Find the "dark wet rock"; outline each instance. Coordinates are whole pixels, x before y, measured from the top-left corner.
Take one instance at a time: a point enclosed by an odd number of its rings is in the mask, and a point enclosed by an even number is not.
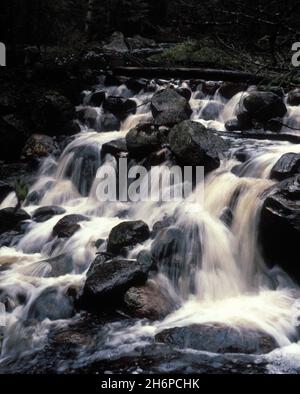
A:
[[[174,311],[176,307],[176,303],[172,299],[168,293],[156,283],[153,281],[148,281],[145,285],[131,288],[126,292],[124,299],[125,306],[127,311],[131,316],[139,318],[146,318],[150,320],[159,320],[165,318],[169,314]]]
[[[119,157],[127,153],[127,147],[126,140],[125,138],[121,138],[109,142],[102,145],[101,154],[102,158],[104,158],[106,154],[110,154],[115,157]]]
[[[167,148],[163,148],[151,153],[143,160],[138,164],[144,167],[149,171],[151,170],[151,167],[158,166],[164,163],[169,162],[170,162],[171,157],[171,153],[169,149]]]
[[[287,153],[282,156],[276,163],[272,169],[270,175],[271,179],[275,179],[281,181],[288,178],[300,173],[300,154],[294,153]]]
[[[243,105],[240,105],[237,112],[237,118],[240,131],[241,130],[247,130],[252,128],[252,120],[251,116],[247,110],[245,109]]]
[[[265,333],[245,328],[235,328],[215,323],[203,324],[171,328],[163,331],[156,335],[156,342],[160,342],[175,346],[179,348],[189,348],[216,353],[232,353],[255,354],[263,354],[268,353],[275,349],[278,345],[274,339]]]
[[[160,148],[162,141],[160,132],[154,128],[151,124],[141,124],[132,129],[127,133],[126,138],[126,142],[128,151],[134,156],[143,157],[148,154]]]
[[[67,319],[71,318],[75,313],[73,302],[71,298],[64,294],[62,290],[54,288],[48,288],[43,290],[39,296],[33,301],[29,308],[27,318],[30,322],[30,320],[42,321],[46,319],[54,320]]]
[[[28,160],[37,159],[48,156],[57,152],[58,148],[52,137],[46,135],[38,134],[33,134],[26,142],[24,147],[22,151],[22,159]]]
[[[238,119],[234,118],[229,120],[225,123],[225,127],[227,131],[237,131],[241,130],[240,127],[240,125]]]
[[[98,249],[105,244],[106,240],[105,242],[105,239],[99,239],[94,243],[96,244],[94,244],[97,249]]]
[[[21,233],[19,231],[11,230],[0,235],[0,247],[5,247],[3,246],[10,247],[16,245],[20,240],[22,238],[23,234],[19,234]]]
[[[238,93],[243,91],[247,90],[247,85],[242,83],[224,82],[223,82],[218,91],[219,94],[223,97],[229,100],[230,99]]]
[[[44,222],[48,220],[57,215],[61,215],[65,213],[66,212],[64,208],[57,206],[44,206],[46,207],[37,208],[39,209],[35,210],[32,217],[34,221],[40,223],[40,222]]]
[[[4,119],[0,118],[0,159],[10,162],[19,160],[24,145],[26,140],[26,136],[25,131],[20,131],[12,125],[7,122]]]
[[[146,92],[148,85],[149,81],[145,79],[141,78],[139,79],[129,79],[125,84],[129,90],[134,91],[132,92],[138,93],[145,89]]]
[[[205,81],[200,85],[201,89],[201,90],[205,96],[213,96],[216,92],[220,86],[220,85],[218,82],[214,81]]]
[[[111,230],[108,240],[107,251],[110,253],[117,254],[121,252],[122,248],[136,245],[136,244],[145,242],[150,236],[150,231],[148,225],[142,221],[129,221],[127,222],[123,222],[118,225]]]
[[[267,121],[265,125],[264,124],[264,129],[268,131],[270,131],[278,133],[281,131],[283,125],[282,120],[282,118],[280,118],[276,117],[278,118],[273,118]]]
[[[279,183],[267,190],[264,194],[265,200],[261,212],[259,227],[259,241],[262,252],[266,262],[272,267],[277,264],[283,268],[293,279],[300,283],[300,267],[295,258],[298,254],[298,242],[300,234],[300,179],[298,175],[293,178],[290,178]]]
[[[100,127],[99,131],[104,132],[118,131],[120,128],[120,124],[121,126],[120,120],[114,115],[110,113],[106,113],[101,116],[100,123]]]
[[[297,87],[288,93],[288,96],[287,101],[289,105],[296,106],[300,105],[300,87]]]
[[[3,233],[12,230],[14,230],[17,225],[21,222],[27,220],[31,218],[29,214],[25,211],[23,209],[19,209],[15,211],[15,208],[5,208],[1,210],[0,211],[0,233]]]
[[[171,226],[175,223],[175,219],[173,217],[165,216],[163,219],[157,222],[153,225],[152,232],[151,234],[152,238],[155,238],[159,231],[163,229],[167,228]]]
[[[175,126],[170,132],[169,139],[170,148],[181,164],[195,166],[204,166],[206,171],[210,171],[219,167],[220,163],[220,158],[222,158],[227,147],[226,142],[220,137],[214,134],[199,123],[190,121],[185,121]]]
[[[205,104],[201,110],[200,118],[206,120],[216,120],[219,116],[224,107],[224,105],[223,104],[219,102],[214,100],[210,100]]]
[[[72,104],[68,99],[57,92],[53,91],[48,91],[42,98],[36,102],[36,106],[32,109],[32,119],[35,125],[37,130],[44,133],[49,135],[72,134],[74,131],[74,126],[71,124],[75,114],[74,108]]]
[[[124,82],[122,78],[113,74],[110,72],[108,72],[105,77],[104,81],[104,85],[109,87],[114,86],[119,86],[123,84]]]
[[[234,157],[238,160],[243,163],[249,160],[252,156],[250,152],[243,148],[241,148],[234,152]]]
[[[87,104],[94,107],[100,107],[103,102],[105,99],[106,95],[104,91],[98,91],[90,94],[87,100]]]
[[[81,302],[88,310],[104,310],[110,308],[115,304],[121,303],[127,290],[132,287],[142,285],[147,281],[148,274],[152,267],[152,260],[147,260],[146,261],[119,259],[105,260],[102,255],[99,255],[92,264],[88,272]]]
[[[0,204],[13,190],[13,189],[12,185],[4,181],[0,181]]]
[[[191,99],[192,92],[188,88],[184,88],[180,87],[175,89],[177,93],[181,95],[183,97],[188,101]]]
[[[108,51],[112,51],[116,52],[125,53],[129,51],[129,49],[125,41],[125,37],[124,37],[123,33],[119,32],[114,32],[111,37],[109,43],[103,46],[103,49]]]
[[[122,120],[124,119],[131,114],[135,114],[136,112],[137,105],[135,101],[130,99],[127,99],[122,97],[108,96],[103,103],[103,107],[106,111],[110,112],[118,118]]]
[[[287,109],[281,97],[271,92],[260,92],[252,92],[244,98],[243,103],[245,108],[253,119],[263,122],[267,121],[272,118],[282,117],[287,113]]]
[[[64,217],[58,221],[58,223],[54,226],[53,231],[53,236],[56,236],[60,238],[69,238],[77,232],[81,227],[79,223],[79,222],[86,221],[89,219],[85,216],[76,214],[72,214]]]
[[[173,125],[182,121],[189,119],[192,111],[188,102],[184,97],[177,93],[175,89],[168,88],[157,92],[153,95],[151,102],[151,107],[155,125]]]

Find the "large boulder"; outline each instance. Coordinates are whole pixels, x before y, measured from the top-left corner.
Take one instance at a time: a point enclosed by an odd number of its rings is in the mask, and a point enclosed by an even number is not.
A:
[[[278,346],[275,340],[265,333],[253,329],[243,328],[239,327],[235,328],[216,323],[196,324],[190,326],[170,328],[158,333],[155,338],[157,342],[165,343],[180,348],[190,348],[202,351],[206,351],[214,353],[233,353],[256,354],[265,354],[271,352]]]
[[[74,132],[74,127],[72,121],[75,115],[75,110],[71,102],[64,96],[57,92],[53,91],[49,91],[41,98],[37,101],[35,106],[32,110],[32,119],[36,127],[36,129],[48,135],[52,135],[71,134]]]
[[[31,218],[29,214],[25,211],[22,209],[15,210],[15,208],[5,208],[1,210],[0,211],[0,232],[1,234],[8,231],[15,229],[18,224],[22,222]]]
[[[245,108],[248,112],[251,117],[256,120],[261,122],[265,122],[273,118],[279,117],[283,117],[286,113],[287,109],[282,98],[274,93],[273,92],[257,91],[250,92],[244,99],[243,102]]]
[[[293,178],[290,178],[279,183],[267,190],[264,195],[265,200],[262,207],[259,228],[259,242],[264,257],[269,266],[279,265],[300,284],[300,266],[295,258],[299,254],[298,245],[300,234],[300,179],[298,175]]]
[[[124,119],[131,114],[135,114],[137,108],[137,104],[134,100],[128,99],[121,97],[112,96],[108,96],[104,101],[103,103],[103,107],[106,111],[110,112],[118,118],[122,120]]]
[[[142,157],[160,148],[162,140],[159,131],[149,124],[140,124],[134,128],[129,131],[126,136],[126,143],[128,151],[134,156]]]
[[[186,99],[181,95],[177,93],[175,89],[167,88],[168,89],[161,90],[154,94],[151,101],[151,107],[155,125],[173,125],[183,121],[189,119],[192,113],[191,107]]]
[[[22,159],[28,160],[37,159],[51,155],[56,153],[58,148],[54,141],[52,137],[46,135],[38,134],[34,134],[27,140],[22,152]]]
[[[132,247],[139,243],[145,242],[150,236],[150,231],[148,225],[142,221],[130,221],[126,222],[123,222],[118,225],[112,229],[109,235],[107,247],[108,252],[116,255],[121,253],[122,249],[128,247]]]
[[[129,49],[125,41],[125,37],[124,37],[123,33],[119,32],[114,32],[111,37],[109,43],[103,46],[103,48],[104,50],[116,52],[125,53],[129,51]]]
[[[146,318],[150,320],[157,320],[165,318],[169,314],[176,308],[176,304],[169,294],[154,281],[149,281],[144,285],[130,288],[126,293],[124,299],[125,305],[128,312],[131,316],[139,318]]]
[[[81,227],[79,223],[79,222],[86,221],[89,219],[85,216],[77,214],[72,214],[64,217],[58,221],[58,223],[54,226],[53,231],[53,236],[57,236],[59,238],[69,238],[75,234]]]
[[[48,220],[57,215],[61,215],[65,213],[66,212],[64,208],[57,206],[45,206],[35,210],[32,216],[32,217],[34,221],[39,223],[44,222]]]
[[[226,99],[230,99],[238,93],[246,90],[247,88],[247,84],[243,83],[227,82],[223,82],[220,87],[218,91],[219,94]]]
[[[140,259],[134,260],[120,259],[116,258],[108,261],[103,255],[99,255],[92,264],[88,272],[81,302],[84,307],[88,309],[104,309],[111,308],[112,305],[123,302],[124,295],[131,287],[143,285],[147,280],[149,271],[152,269],[152,263],[151,259]]]
[[[300,105],[300,87],[297,87],[288,93],[288,96],[287,101],[289,105],[296,106]]]
[[[300,154],[294,153],[289,153],[285,154],[278,160],[274,166],[271,171],[270,177],[277,180],[281,181],[288,178],[300,173]]]
[[[218,168],[220,164],[220,160],[224,155],[224,153],[227,148],[227,143],[220,137],[216,135],[211,131],[207,130],[204,126],[199,123],[191,121],[185,121],[175,126],[170,132],[169,139],[170,148],[182,165],[200,166],[204,166],[206,171],[210,171]]]
[[[113,140],[102,145],[101,153],[101,157],[104,158],[106,154],[109,154],[117,158],[127,153],[127,148],[126,139],[124,138],[118,138],[120,139]]]

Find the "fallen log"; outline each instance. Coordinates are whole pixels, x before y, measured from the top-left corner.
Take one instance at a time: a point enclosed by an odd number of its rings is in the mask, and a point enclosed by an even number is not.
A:
[[[118,67],[113,70],[114,75],[125,76],[135,78],[163,78],[168,79],[172,78],[185,79],[199,79],[219,81],[238,82],[257,83],[265,82],[269,81],[263,76],[240,71],[234,71],[218,69],[200,68],[180,68],[174,67],[170,68],[166,67]]]

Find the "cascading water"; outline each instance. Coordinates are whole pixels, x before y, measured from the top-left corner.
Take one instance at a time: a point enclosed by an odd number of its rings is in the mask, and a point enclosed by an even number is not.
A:
[[[300,296],[300,291],[282,270],[276,269],[268,270],[259,251],[257,236],[259,215],[263,201],[261,196],[274,182],[269,179],[271,168],[285,152],[300,152],[300,146],[284,142],[272,142],[235,141],[231,150],[231,159],[224,159],[219,168],[206,177],[204,185],[204,199],[199,198],[204,184],[199,184],[192,194],[183,201],[168,203],[148,201],[135,203],[125,202],[101,202],[96,199],[98,169],[104,164],[115,165],[110,156],[101,157],[102,144],[125,136],[128,130],[140,123],[152,119],[148,101],[152,94],[143,92],[133,97],[138,105],[137,113],[126,118],[121,125],[121,131],[100,133],[88,129],[83,123],[82,130],[65,149],[58,160],[46,158],[37,181],[29,192],[37,198],[26,202],[25,210],[30,214],[40,207],[58,204],[65,212],[41,223],[31,221],[23,237],[11,247],[3,247],[0,251],[0,287],[8,303],[5,333],[1,353],[0,366],[17,357],[33,353],[44,346],[51,331],[61,327],[66,327],[80,317],[68,318],[68,303],[64,297],[69,288],[82,289],[87,271],[95,257],[97,240],[107,238],[112,228],[124,220],[143,220],[151,227],[164,216],[173,217],[173,228],[179,229],[184,236],[174,248],[180,255],[181,264],[177,264],[174,255],[168,256],[163,248],[159,251],[161,259],[169,258],[168,265],[161,264],[159,274],[154,280],[171,294],[179,308],[162,321],[153,323],[138,321],[124,328],[121,323],[107,325],[107,341],[93,347],[93,354],[82,351],[77,363],[82,366],[88,360],[106,358],[115,353],[124,354],[138,344],[148,343],[155,334],[165,328],[205,323],[220,323],[239,328],[243,327],[260,330],[272,336],[281,348],[266,357],[272,368],[298,368],[295,358],[300,354],[300,346],[291,342],[297,332],[297,300]],[[192,119],[219,130],[224,130],[224,122],[233,116],[243,93],[239,93],[226,103],[216,94],[213,101],[219,104],[219,116],[214,120],[202,119],[206,107],[211,101],[209,97],[197,99],[194,94],[190,102],[193,109]],[[57,222],[67,214],[79,214],[87,216],[88,220],[81,222],[81,229],[67,240],[53,238],[52,231]],[[242,143],[250,157],[243,165],[234,158],[234,153]],[[132,93],[122,85],[120,88],[107,88],[109,94],[132,97]],[[141,249],[151,249],[154,241],[150,240],[131,251],[131,257],[135,257]],[[1,208],[12,206],[17,202],[13,192],[1,203]],[[223,217],[229,207],[232,214],[232,222],[229,227]],[[290,117],[284,121],[294,125],[296,121],[290,108]],[[102,109],[95,122],[101,123]],[[232,170],[238,165],[238,175]],[[85,108],[87,102],[85,99],[81,108]],[[47,300],[37,306],[43,297]],[[58,311],[50,307],[53,302]],[[100,250],[105,250],[105,243]],[[151,170],[155,176],[155,168]]]

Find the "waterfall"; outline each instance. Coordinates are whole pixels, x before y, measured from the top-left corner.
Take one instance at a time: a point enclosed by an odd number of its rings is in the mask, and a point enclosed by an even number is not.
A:
[[[104,202],[97,199],[97,171],[105,164],[115,165],[112,157],[102,157],[101,152],[103,144],[126,136],[127,132],[138,124],[152,119],[148,101],[153,93],[140,93],[132,98],[138,103],[137,114],[128,116],[122,123],[120,131],[99,133],[82,125],[82,130],[64,150],[58,160],[51,158],[45,159],[36,182],[31,188],[29,194],[35,193],[40,196],[36,201],[28,201],[24,209],[31,214],[38,208],[48,205],[58,205],[66,211],[42,223],[31,222],[24,235],[15,246],[0,248],[0,289],[6,293],[11,304],[7,314],[7,322],[1,356],[3,360],[43,346],[52,327],[64,327],[69,319],[64,319],[64,310],[69,307],[61,303],[62,312],[56,321],[35,318],[34,322],[30,321],[31,307],[45,290],[53,290],[58,298],[70,288],[82,289],[87,272],[97,253],[96,241],[100,239],[106,240],[112,228],[124,220],[143,220],[151,227],[165,216],[173,218],[172,228],[183,236],[175,247],[177,253],[181,253],[181,264],[177,263],[175,256],[163,249],[159,251],[162,260],[168,260],[168,264],[159,264],[159,285],[167,288],[180,305],[178,309],[161,322],[136,326],[134,332],[153,333],[167,327],[182,326],[196,323],[219,322],[232,326],[260,329],[275,338],[280,346],[288,346],[296,330],[295,320],[299,311],[295,306],[300,295],[298,287],[292,283],[283,271],[268,270],[261,255],[257,237],[259,214],[263,202],[262,195],[274,183],[269,177],[271,169],[278,159],[286,152],[300,152],[300,146],[284,142],[258,141],[255,146],[252,141],[238,140],[231,149],[231,157],[222,161],[221,166],[206,177],[204,183],[195,188],[192,194],[183,201]],[[220,111],[214,120],[202,119],[205,106],[210,102],[209,98],[198,99],[193,96],[190,102],[193,110],[192,119],[224,131],[224,124],[236,111],[243,93],[239,93],[226,103],[217,94],[212,101],[220,103]],[[89,220],[82,222],[80,230],[66,240],[52,238],[52,230],[61,218],[69,214],[79,214],[87,216]],[[239,146],[244,144],[251,156],[243,165],[233,157]],[[131,92],[125,86],[107,88],[110,94],[132,97]],[[152,239],[130,251],[130,257],[135,257],[141,249],[151,250],[155,241]],[[60,256],[64,256],[60,273],[52,277],[53,261]],[[1,208],[12,206],[16,200],[13,192],[1,203]],[[230,225],[224,219],[224,213],[229,212],[232,217]],[[295,113],[295,119],[288,118],[289,124],[295,125],[299,114]],[[240,170],[237,176],[232,169],[238,165]],[[290,109],[289,117],[296,111]],[[150,170],[155,175],[156,168]]]

